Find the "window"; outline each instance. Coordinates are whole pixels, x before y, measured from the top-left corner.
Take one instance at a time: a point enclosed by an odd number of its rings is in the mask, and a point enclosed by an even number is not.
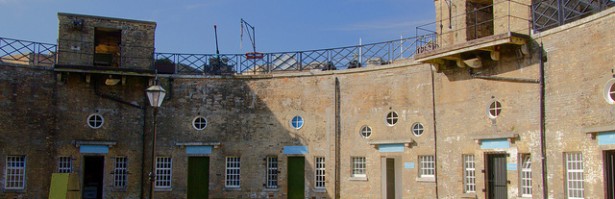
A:
[[[420,123],[414,123],[412,127],[412,131],[415,136],[420,136],[424,132],[424,128],[422,124]]]
[[[207,121],[204,117],[200,116],[199,116],[195,118],[194,119],[192,123],[194,129],[195,128],[197,130],[201,130],[205,129],[207,125]]]
[[[94,129],[96,129],[101,128],[104,123],[104,119],[102,116],[102,115],[96,113],[88,116],[87,122],[88,126]]]
[[[60,157],[58,161],[58,173],[71,173],[72,171],[72,158],[70,157]]]
[[[498,101],[493,101],[489,106],[488,111],[489,117],[493,119],[494,119],[498,117],[502,110],[502,106],[500,102]]]
[[[5,178],[5,189],[10,190],[8,189],[16,190],[21,189],[25,189],[26,163],[25,156],[7,156],[6,162],[5,173],[6,177]]]
[[[363,126],[360,131],[360,135],[364,138],[369,138],[371,135],[372,131],[371,127],[367,126]]]
[[[226,171],[225,186],[231,188],[239,188],[240,186],[240,157],[226,157]]]
[[[300,116],[296,116],[292,118],[291,123],[292,128],[297,129],[303,128],[302,127],[304,123],[304,121],[302,117]]]
[[[157,157],[156,160],[156,177],[155,188],[171,188],[172,176],[172,158],[168,157]]]
[[[315,172],[315,188],[322,189],[326,188],[325,187],[325,158],[323,157],[316,157],[315,160],[316,167]]]
[[[387,125],[392,126],[394,126],[398,121],[398,114],[396,112],[392,111],[388,113],[386,117],[386,121]]]
[[[431,155],[427,156],[419,156],[420,172],[419,174],[421,178],[432,177],[432,178],[435,177],[435,156]]]
[[[266,188],[273,189],[279,188],[278,187],[278,159],[277,157],[269,156],[271,157],[267,157],[267,171]]]
[[[572,152],[570,153],[565,153],[566,183],[567,198],[584,198],[584,186],[583,181],[584,183],[583,170],[583,160],[581,152]]]
[[[351,176],[354,177],[366,177],[366,158],[364,157],[352,157],[352,172]]]
[[[476,189],[475,180],[475,159],[474,155],[463,155],[463,161],[464,175],[463,173],[464,180],[464,184],[463,182],[464,188],[464,192],[467,193],[474,193]]]
[[[521,154],[520,157],[520,164],[521,162],[520,172],[519,177],[520,175],[520,191],[521,197],[532,197],[532,177],[531,162],[531,158],[530,154]]]
[[[116,157],[115,160],[115,167],[113,172],[114,184],[115,187],[126,187],[127,183],[127,173],[128,175],[127,168],[127,158],[125,157]]]
[[[606,100],[609,104],[615,104],[615,79],[612,79],[608,81],[605,87],[604,94],[604,96]]]

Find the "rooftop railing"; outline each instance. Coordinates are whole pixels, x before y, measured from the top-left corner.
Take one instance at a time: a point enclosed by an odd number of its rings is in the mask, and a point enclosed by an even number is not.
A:
[[[615,0],[535,0],[532,6],[533,29],[537,31],[543,31],[580,19],[584,17],[611,7],[615,6]]]
[[[56,63],[57,59],[57,45],[53,44],[44,43],[28,41],[24,40],[19,40],[0,37],[0,62],[11,63],[16,64],[27,65],[50,66]]]

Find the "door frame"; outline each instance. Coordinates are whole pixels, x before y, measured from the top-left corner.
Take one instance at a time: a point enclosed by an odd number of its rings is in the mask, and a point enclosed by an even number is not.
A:
[[[211,160],[210,156],[196,156],[192,155],[194,156],[187,156],[187,170],[186,172],[188,176],[186,178],[186,197],[188,197],[188,195],[190,187],[190,183],[189,179],[190,173],[190,159],[193,158],[206,158],[207,160],[207,198],[209,198],[209,187],[211,175],[211,169],[210,171],[211,165]]]
[[[290,181],[291,183],[290,177],[291,172],[289,166],[290,168],[290,159],[295,158],[301,158],[303,161],[303,177],[302,182],[303,180],[302,197],[300,198],[305,198],[306,196],[306,185],[310,183],[308,181],[307,183],[306,172],[306,157],[304,156],[298,156],[292,155],[294,156],[286,156],[287,163],[286,166],[286,192],[287,196],[285,197],[289,198],[290,196]],[[278,167],[280,166],[279,162],[279,158],[278,161]]]
[[[402,198],[402,165],[401,156],[382,156],[380,157],[381,163],[381,197],[383,198],[387,198],[387,181],[388,179],[386,178],[387,172],[387,159],[393,159],[394,171],[396,177],[395,178],[395,184],[394,188],[395,194],[395,198]]]
[[[82,158],[81,165],[82,175],[80,180],[81,182],[81,192],[80,197],[83,197],[85,186],[85,181],[86,163],[85,159],[89,157],[97,157],[102,159],[102,166],[101,183],[100,188],[101,186],[100,194],[101,192],[101,198],[105,198],[105,173],[106,155],[104,154],[84,154],[80,157]]]
[[[488,199],[490,198],[490,195],[493,190],[490,190],[489,173],[490,171],[491,173],[490,166],[492,166],[490,162],[490,158],[496,156],[503,156],[505,161],[503,167],[506,180],[505,185],[506,183],[506,194],[508,198],[508,181],[509,183],[508,176],[506,165],[509,154],[505,152],[485,152],[484,155],[484,166],[483,164],[484,172],[484,182],[485,198]]]
[[[607,169],[609,168],[609,164],[608,159],[609,161],[608,155],[612,153],[613,157],[614,158],[610,159],[615,165],[615,150],[611,149],[612,150],[603,150],[603,170],[604,180],[603,178],[604,186],[604,198],[608,198],[609,195],[615,195],[615,188],[609,190],[609,187],[611,187],[615,186],[615,166],[613,166],[611,170]],[[611,177],[609,181],[609,176],[611,176]]]

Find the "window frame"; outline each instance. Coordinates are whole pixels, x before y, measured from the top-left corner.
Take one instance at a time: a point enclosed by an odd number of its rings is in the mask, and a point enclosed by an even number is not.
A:
[[[122,188],[126,188],[128,184],[128,158],[125,156],[119,156],[114,158],[114,162],[113,181],[113,186],[116,187]]]
[[[419,161],[419,177],[422,178],[435,178],[435,156],[433,155],[422,155],[418,157]]]
[[[462,157],[463,171],[463,189],[464,193],[476,193],[476,162],[475,155],[473,154],[463,154]]]
[[[208,122],[206,118],[202,116],[198,116],[194,118],[192,122],[192,127],[196,130],[200,131],[205,129],[208,125]],[[197,121],[197,120],[203,120],[198,122]],[[202,125],[202,127],[197,126],[199,125]]]
[[[290,124],[291,128],[296,129],[296,130],[300,129],[304,126],[305,122],[302,116],[298,115],[297,115],[292,118],[291,117]]]
[[[418,137],[422,135],[424,133],[425,129],[423,124],[419,122],[417,122],[413,124],[411,128],[412,129],[412,133],[416,136]]]
[[[314,188],[317,189],[325,189],[326,187],[325,181],[326,179],[326,170],[325,157],[321,156],[317,156],[314,161],[315,167],[314,171],[315,173],[314,184]]]
[[[26,188],[26,184],[27,160],[25,155],[9,155],[11,156],[6,156],[6,160],[4,172],[5,177],[4,184],[5,190],[23,190]]]
[[[398,113],[394,111],[391,111],[386,115],[385,120],[386,125],[391,127],[396,125],[399,121],[399,115]]]
[[[503,106],[501,102],[497,100],[492,100],[487,107],[487,113],[488,117],[492,119],[496,119],[503,111]]]
[[[564,152],[564,161],[565,173],[564,177],[565,181],[566,198],[571,199],[579,199],[584,198],[585,194],[584,193],[584,175],[583,154],[580,152]],[[575,185],[580,185],[580,187],[570,187]],[[578,177],[581,179],[576,179]],[[572,180],[571,178],[576,178]],[[569,168],[572,166],[573,168]]]
[[[71,173],[73,172],[72,159],[73,161],[72,157],[68,156],[63,156],[58,158],[58,165],[57,172],[60,173]]]
[[[228,188],[240,188],[241,184],[241,160],[239,156],[228,156],[224,159],[226,160],[225,169],[225,187]]]
[[[277,156],[268,156],[266,160],[267,169],[266,172],[266,188],[269,189],[277,189],[279,185],[278,179],[279,167],[279,160]]]
[[[362,126],[359,133],[362,138],[366,139],[370,137],[372,133],[373,132],[371,127],[367,125],[363,125],[365,126]]]
[[[156,157],[155,178],[155,188],[160,189],[167,189],[172,187],[172,162],[173,162],[171,157]]]
[[[105,121],[104,117],[100,114],[98,113],[95,113],[91,114],[87,117],[86,122],[89,127],[93,129],[97,129],[102,128],[103,124],[104,126]],[[98,124],[98,121],[100,121],[100,124],[97,126],[95,126],[95,124]],[[97,117],[101,119],[99,120],[97,118]],[[93,126],[92,122],[94,122],[94,124]]]
[[[367,167],[366,169],[367,164],[366,157],[364,156],[354,156],[352,157],[351,158],[351,166],[352,164],[351,173],[351,177],[356,178],[365,178],[367,177],[366,173]]]
[[[519,157],[519,161],[520,165],[519,170],[519,191],[520,197],[532,197],[532,179],[531,154],[527,153],[525,154],[520,154]]]
[[[611,79],[607,81],[607,82],[604,89],[604,97],[608,104],[615,104],[615,79]]]

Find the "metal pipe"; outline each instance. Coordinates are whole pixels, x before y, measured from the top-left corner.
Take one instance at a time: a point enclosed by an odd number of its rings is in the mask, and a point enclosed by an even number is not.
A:
[[[341,147],[341,113],[340,115],[341,109],[341,104],[340,97],[341,99],[340,88],[340,81],[336,76],[335,81],[335,198],[337,199],[341,198],[341,170],[340,166],[341,162],[341,151],[340,153]]]
[[[158,109],[157,107],[153,107],[153,122],[154,124],[153,129],[153,133],[151,155],[151,170],[149,175],[150,181],[150,188],[149,199],[153,199],[154,197],[154,189],[156,180],[155,167],[155,160],[156,160],[155,156],[156,146],[157,130],[156,125],[157,127],[157,117]]]
[[[438,187],[438,171],[437,167],[438,163],[437,158],[438,158],[437,141],[437,128],[436,111],[435,92],[435,88],[434,71],[430,69],[431,73],[431,83],[432,89],[431,87],[432,93],[432,113],[434,144],[434,157],[436,161],[434,161],[434,170],[434,174],[436,177],[434,178],[435,188],[435,194],[436,192],[435,198],[439,198]]]
[[[490,76],[478,75],[470,73],[471,77],[474,78],[490,80],[503,81],[517,82],[524,83],[540,83],[540,80],[523,78],[506,77]]]
[[[143,118],[143,127],[142,125],[143,131],[141,137],[142,150],[141,163],[140,170],[141,168],[140,177],[141,180],[140,185],[141,183],[140,190],[140,198],[144,198],[145,193],[144,190],[144,184],[145,180],[144,177],[145,159],[146,151],[145,138],[145,134],[147,131],[147,112],[145,106],[140,110],[142,110]],[[147,97],[147,95],[144,91],[144,102],[142,103],[146,104],[150,102],[149,101]],[[145,88],[148,83],[148,79],[144,77],[143,82]]]
[[[546,123],[545,112],[545,88],[544,67],[543,50],[544,50],[542,42],[541,42],[539,50],[539,56],[540,62],[539,66],[540,94],[540,131],[541,153],[541,160],[542,174],[543,194],[543,198],[547,198],[548,194],[548,189],[547,168],[546,145],[546,128],[545,121]]]

